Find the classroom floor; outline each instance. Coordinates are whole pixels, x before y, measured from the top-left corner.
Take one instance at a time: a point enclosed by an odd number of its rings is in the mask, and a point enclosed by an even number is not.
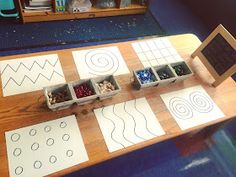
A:
[[[172,140],[154,145],[132,153],[105,162],[79,171],[66,176],[68,177],[74,177],[78,176],[83,177],[152,177],[200,177],[204,176],[211,177],[232,177],[236,176],[236,133],[233,127],[236,125],[236,120],[230,124],[230,125],[216,133],[212,138],[207,141],[203,141],[203,137],[201,135],[193,137],[182,137]],[[150,6],[152,13],[164,30],[170,35],[186,33],[195,33],[202,41],[210,32],[201,21],[178,0],[150,0],[151,5]],[[86,45],[90,45],[87,42]]]

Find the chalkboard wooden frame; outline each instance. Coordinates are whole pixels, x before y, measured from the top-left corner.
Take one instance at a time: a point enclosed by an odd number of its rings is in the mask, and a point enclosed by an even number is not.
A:
[[[197,56],[205,66],[211,74],[214,77],[215,81],[212,85],[215,87],[216,87],[229,77],[236,73],[236,64],[234,64],[222,74],[219,74],[211,64],[202,52],[217,35],[220,34],[228,43],[236,52],[236,41],[234,37],[220,24],[203,42],[191,56],[193,58],[195,58]]]

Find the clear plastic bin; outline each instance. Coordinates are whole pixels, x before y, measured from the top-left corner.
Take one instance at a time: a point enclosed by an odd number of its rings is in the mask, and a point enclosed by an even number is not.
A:
[[[68,0],[67,5],[67,10],[71,13],[86,12],[90,10],[92,6],[92,2],[91,4],[90,0]]]

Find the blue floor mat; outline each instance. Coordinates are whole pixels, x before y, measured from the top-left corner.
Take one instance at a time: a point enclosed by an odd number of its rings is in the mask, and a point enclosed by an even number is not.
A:
[[[159,24],[155,19],[149,11],[145,14],[113,17],[100,18],[88,19],[65,21],[55,21],[40,23],[31,23],[25,24],[0,21],[0,51],[6,51],[20,49],[24,49],[44,47],[53,46],[64,46],[68,44],[78,44],[82,43],[93,42],[122,39],[142,37],[143,36],[157,35],[161,36],[166,34]]]
[[[160,177],[200,177],[204,176],[211,177],[228,177],[227,175],[215,158],[215,156],[208,150],[203,151],[199,152],[187,157],[182,157],[174,143],[172,141],[169,141],[157,144],[128,154],[102,163],[79,171],[65,176],[66,177],[107,177]]]

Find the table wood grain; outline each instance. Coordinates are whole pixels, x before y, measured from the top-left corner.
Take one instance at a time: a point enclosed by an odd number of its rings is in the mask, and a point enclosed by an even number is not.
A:
[[[155,87],[138,90],[133,89],[131,82],[132,80],[132,70],[141,68],[143,67],[131,45],[132,41],[117,43],[70,49],[19,55],[5,57],[1,57],[0,61],[24,57],[58,53],[65,76],[66,81],[78,80],[79,76],[76,70],[71,51],[76,50],[81,50],[100,47],[114,46],[118,46],[130,70],[130,74],[126,75],[117,76],[118,81],[122,89],[120,93],[111,99],[100,101],[95,101],[94,103],[82,106],[74,106],[69,109],[53,112],[48,109],[43,95],[43,91],[37,91],[29,93],[5,97],[2,96],[2,88],[0,92],[0,173],[2,177],[9,176],[5,137],[5,131],[13,130],[19,128],[36,124],[43,122],[52,120],[72,114],[76,115],[81,132],[89,158],[89,161],[55,173],[48,176],[58,176],[70,173],[78,170],[101,162],[151,145],[184,134],[212,125],[232,119],[236,116],[236,86],[234,81],[230,78],[226,80],[223,84],[216,88],[212,87],[213,78],[202,64],[198,58],[192,59],[190,57],[193,52],[201,43],[195,35],[189,34],[185,34],[168,37],[179,53],[187,62],[195,73],[192,77],[183,82],[160,88]],[[152,109],[166,133],[166,135],[152,139],[112,153],[109,153],[97,121],[93,112],[93,109],[142,97],[146,97]],[[225,117],[212,122],[183,131],[179,127],[167,109],[160,97],[160,94],[167,93],[196,85],[202,85],[207,92],[219,107],[225,114]]]

